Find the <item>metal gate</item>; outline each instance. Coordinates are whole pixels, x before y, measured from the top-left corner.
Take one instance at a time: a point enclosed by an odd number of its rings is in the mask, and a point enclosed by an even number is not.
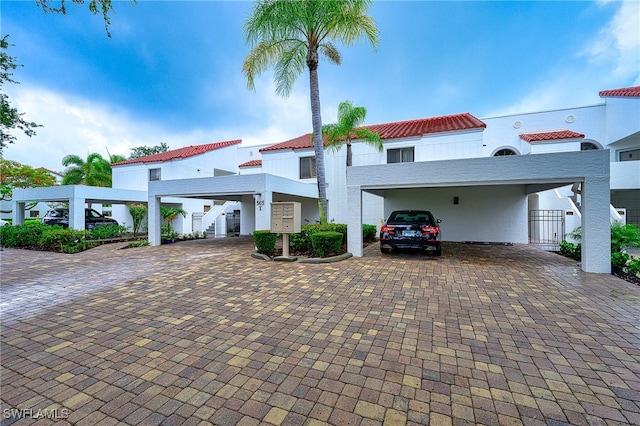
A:
[[[226,216],[227,234],[231,234],[240,235],[240,210],[234,210],[233,213],[227,213]]]
[[[529,243],[538,246],[543,249],[549,251],[559,251],[561,242],[564,238],[565,232],[564,210],[529,210]]]

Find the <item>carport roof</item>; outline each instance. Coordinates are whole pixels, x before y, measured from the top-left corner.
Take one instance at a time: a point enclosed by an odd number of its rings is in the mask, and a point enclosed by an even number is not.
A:
[[[146,191],[142,191],[111,188],[97,187],[81,185],[63,185],[47,187],[18,189],[13,190],[13,202],[20,202],[40,201],[49,202],[67,202],[73,199],[81,199],[89,203],[101,203],[105,204],[134,202],[139,203],[146,203],[148,199]]]
[[[379,134],[383,140],[420,136],[437,133],[478,129],[482,129],[486,128],[486,124],[469,113],[458,114],[427,118],[363,126],[363,127]],[[290,149],[306,149],[313,148],[311,132],[296,138],[260,149],[260,152]]]

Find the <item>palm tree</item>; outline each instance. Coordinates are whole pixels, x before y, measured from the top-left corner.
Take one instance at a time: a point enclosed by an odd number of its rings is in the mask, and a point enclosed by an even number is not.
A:
[[[324,143],[327,148],[334,151],[338,151],[342,146],[343,142],[346,142],[347,149],[346,164],[347,168],[352,165],[352,140],[355,139],[361,140],[381,152],[383,149],[383,143],[379,134],[365,127],[359,127],[364,121],[366,117],[367,111],[365,107],[354,107],[351,101],[347,100],[340,103],[338,113],[338,122],[323,126]]]
[[[66,167],[62,181],[62,185],[76,185],[83,184],[88,186],[111,187],[111,170],[110,163],[97,153],[88,154],[86,161],[76,155],[68,155],[63,158],[62,164]]]
[[[255,3],[252,14],[244,24],[244,31],[247,42],[252,48],[245,59],[243,69],[249,89],[254,89],[255,77],[271,65],[275,65],[276,92],[285,97],[289,95],[298,76],[304,71],[305,65],[309,69],[313,138],[319,199],[320,222],[325,223],[328,211],[324,165],[324,153],[318,74],[318,65],[321,54],[334,64],[341,64],[341,56],[333,42],[340,42],[347,46],[351,45],[363,37],[367,38],[374,49],[378,41],[378,31],[372,18],[365,14],[372,2],[371,0],[336,0],[328,1],[306,0],[293,1],[289,0],[261,0]]]

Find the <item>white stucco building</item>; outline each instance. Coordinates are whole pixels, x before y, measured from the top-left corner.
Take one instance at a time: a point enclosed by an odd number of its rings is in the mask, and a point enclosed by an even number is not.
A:
[[[442,222],[444,241],[556,244],[578,225],[583,229],[583,269],[593,272],[609,272],[609,259],[603,247],[610,246],[609,224],[612,219],[640,224],[640,87],[600,91],[601,103],[591,106],[481,118],[465,113],[366,126],[381,135],[385,145],[382,153],[356,140],[353,144],[353,166],[346,170],[346,147],[335,153],[324,152],[329,205],[328,220],[349,224],[349,249],[357,256],[362,255],[361,223],[378,225],[392,210],[402,208],[422,208],[431,210]],[[173,224],[179,233],[188,233],[210,229],[220,236],[228,233],[251,234],[255,229],[269,229],[270,203],[274,201],[299,201],[302,205],[302,224],[318,221],[314,152],[310,133],[287,141],[266,141],[262,146],[243,146],[240,140],[185,147],[163,153],[122,162],[113,166],[113,189],[146,192],[149,209],[149,239],[152,244],[160,244],[160,205],[178,206],[189,212],[185,218],[179,217]],[[112,206],[113,217],[130,226],[131,220],[125,202]],[[22,190],[13,198],[17,204],[34,198],[30,190]]]

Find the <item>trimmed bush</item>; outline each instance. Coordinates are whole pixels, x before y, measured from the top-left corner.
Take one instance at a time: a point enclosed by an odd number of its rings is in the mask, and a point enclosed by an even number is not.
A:
[[[306,224],[301,227],[301,232],[296,234],[290,234],[290,247],[292,251],[299,252],[307,252],[313,249],[311,238],[312,235],[318,232],[340,232],[343,236],[343,242],[346,242],[347,228],[347,224],[326,223],[328,224]]]
[[[277,235],[270,232],[270,230],[256,230],[253,234],[254,243],[258,252],[264,254],[269,255],[273,254],[275,250],[275,246]]]
[[[342,233],[333,231],[320,231],[312,234],[311,237],[312,246],[315,253],[321,257],[324,257],[332,255],[339,254],[341,249],[344,237]]]
[[[39,245],[43,250],[67,253],[77,253],[93,246],[95,243],[87,239],[90,234],[88,231],[71,229],[67,228],[49,227],[42,234]]]
[[[91,238],[99,240],[104,239],[112,238],[121,236],[127,233],[128,230],[126,226],[115,224],[111,224],[107,225],[96,226],[91,232]]]
[[[376,226],[367,224],[363,224],[362,226],[363,230],[363,241],[366,242],[374,242],[376,238],[377,230]]]

